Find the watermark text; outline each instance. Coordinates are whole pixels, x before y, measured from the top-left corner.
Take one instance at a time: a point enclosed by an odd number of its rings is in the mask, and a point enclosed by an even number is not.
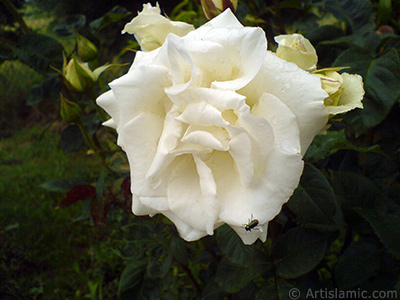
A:
[[[302,298],[309,299],[397,299],[398,294],[396,290],[382,291],[368,291],[360,289],[354,290],[341,290],[336,288],[334,289],[309,289],[305,292],[301,293],[299,289],[293,288],[289,290],[288,295],[290,299],[295,300]]]

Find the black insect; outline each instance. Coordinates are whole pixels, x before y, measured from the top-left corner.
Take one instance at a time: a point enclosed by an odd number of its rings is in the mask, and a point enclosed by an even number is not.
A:
[[[244,229],[247,231],[251,232],[252,229],[256,230],[259,228],[255,228],[258,226],[259,222],[257,219],[253,219],[253,215],[251,215],[251,220],[250,218],[248,224],[242,224],[244,225]]]

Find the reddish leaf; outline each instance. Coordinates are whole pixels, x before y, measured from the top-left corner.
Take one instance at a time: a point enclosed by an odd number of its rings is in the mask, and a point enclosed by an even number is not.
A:
[[[93,220],[96,226],[103,225],[106,223],[107,219],[107,215],[105,210],[100,207],[98,202],[96,198],[92,198],[90,204],[90,212]]]
[[[96,190],[92,185],[86,184],[84,185],[80,185],[76,186],[69,191],[67,195],[59,204],[57,208],[63,208],[69,206],[74,203],[78,201],[93,197],[96,195]]]

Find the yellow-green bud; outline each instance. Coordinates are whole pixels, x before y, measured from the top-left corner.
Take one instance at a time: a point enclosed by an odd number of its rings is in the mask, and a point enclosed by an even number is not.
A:
[[[82,111],[79,105],[74,102],[69,100],[66,98],[61,94],[60,93],[61,105],[60,114],[63,120],[68,123],[72,123],[76,122],[80,119],[82,112]]]
[[[77,51],[78,55],[83,62],[88,62],[93,60],[96,59],[98,52],[97,47],[89,40],[81,35],[77,33],[76,32],[77,40]]]
[[[321,79],[321,86],[329,96],[323,101],[328,110],[329,114],[334,115],[346,112],[356,108],[363,108],[362,100],[364,95],[363,83],[360,75],[354,74],[356,75],[345,73],[340,74],[336,72],[343,68],[326,68],[328,69],[323,69],[312,72],[312,74],[319,76]]]
[[[93,86],[97,79],[96,77],[90,69],[87,63],[82,63],[78,62],[75,58],[72,58],[67,65],[64,62],[63,75],[66,84],[69,89],[75,92],[81,93],[86,91]]]
[[[308,71],[315,70],[318,59],[315,48],[312,45],[309,40],[300,34],[289,34],[287,35],[279,35],[274,38],[277,43],[278,43],[278,47],[276,52],[277,56],[289,62],[293,62],[297,64],[301,69]]]
[[[201,0],[202,9],[206,18],[210,20],[211,19],[218,15],[228,8],[229,8],[234,12],[235,12],[237,8],[238,2],[237,0]]]

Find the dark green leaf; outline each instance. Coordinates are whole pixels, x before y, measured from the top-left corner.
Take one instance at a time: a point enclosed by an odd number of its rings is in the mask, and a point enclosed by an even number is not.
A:
[[[390,48],[396,48],[394,49],[400,50],[400,36],[396,35],[393,35],[388,37],[384,39],[383,39],[382,43],[383,51],[388,50],[392,49]]]
[[[254,282],[250,282],[249,284],[237,292],[232,295],[232,300],[254,300],[259,289],[255,283]]]
[[[0,61],[8,60],[12,60],[15,59],[13,52],[13,50],[11,46],[6,43],[2,41],[2,43],[0,43]]]
[[[90,136],[97,131],[98,128],[101,123],[101,121],[98,114],[96,113],[91,113],[93,114],[84,115],[82,118],[82,122],[84,126],[88,132],[89,136]]]
[[[40,73],[54,73],[55,71],[49,67],[52,66],[58,69],[61,69],[63,61],[63,52],[64,50],[61,44],[54,39],[48,36],[39,34],[28,34],[21,37],[18,47],[14,49],[15,55],[24,63],[36,71]]]
[[[48,181],[40,185],[41,188],[43,188],[48,191],[55,192],[67,192],[71,190],[74,187],[78,185],[88,184],[88,181],[83,179],[56,179],[58,180],[54,180]]]
[[[219,263],[216,275],[215,280],[224,291],[229,293],[233,293],[237,292],[249,284],[252,280],[260,275],[260,271],[259,268],[253,267],[244,267],[236,264],[232,262],[228,259],[224,257]]]
[[[226,294],[217,283],[213,280],[209,280],[206,285],[202,291],[201,298],[199,299],[203,300],[207,300],[224,299],[225,294]]]
[[[345,130],[340,131],[329,131],[325,134],[321,134],[316,136],[307,151],[305,158],[306,162],[314,163],[331,155],[335,153],[339,150],[352,150],[364,153],[368,152],[381,154],[384,155],[379,145],[376,145],[368,147],[359,147],[353,144],[346,139]]]
[[[66,153],[70,153],[79,150],[82,146],[84,142],[82,134],[78,126],[74,124],[67,126],[63,131],[61,135],[61,146],[64,152]]]
[[[310,164],[306,164],[303,174],[301,178],[299,187],[295,191],[288,204],[289,209],[295,213],[299,222],[310,228],[325,231],[325,230],[334,231],[338,229],[338,221],[339,209],[333,189],[323,174],[317,169]]]
[[[361,207],[364,208],[374,208],[378,206],[382,203],[381,191],[371,180],[364,176],[360,175],[356,173],[349,172],[335,171],[331,171],[331,182],[336,194],[342,198],[342,207],[347,208]]]
[[[356,34],[348,35],[322,42],[321,44],[326,46],[344,48],[350,48],[352,47],[360,49],[366,52],[375,51],[381,43],[380,36],[374,31],[372,30],[370,31]]]
[[[332,66],[333,67],[351,67],[343,70],[343,71],[352,74],[358,74],[362,76],[364,81],[368,73],[369,68],[375,56],[374,52],[365,49],[357,48],[350,48],[350,49],[343,51],[336,59]]]
[[[324,41],[333,40],[343,36],[343,31],[336,27],[332,25],[324,25],[326,26],[322,26],[318,27],[304,37],[308,38],[313,45],[317,45],[319,43]]]
[[[146,272],[147,265],[147,259],[145,258],[140,260],[130,263],[125,269],[122,274],[119,284],[119,288],[120,298],[123,300],[127,300],[140,299],[138,296],[139,294],[145,279],[144,276]]]
[[[316,162],[327,157],[335,152],[335,145],[339,142],[346,140],[345,134],[343,129],[342,131],[329,131],[325,134],[320,134],[315,137],[312,143],[308,149],[305,156],[305,160],[309,162]]]
[[[360,240],[360,241],[352,243],[339,258],[339,260],[335,268],[335,277],[339,288],[346,289],[356,286],[371,277],[379,267],[380,264],[379,259],[379,253],[376,245],[372,241]]]
[[[345,21],[350,27],[353,33],[357,32],[361,32],[371,30],[375,28],[372,18],[372,8],[371,3],[367,0],[325,0],[325,9],[332,13],[336,17],[341,20]]]
[[[397,215],[387,213],[371,209],[367,209],[357,208],[356,210],[361,216],[367,220],[374,230],[374,231],[381,241],[386,248],[396,257],[400,260],[400,217]]]
[[[97,19],[90,24],[90,27],[94,30],[98,31],[107,26],[115,22],[117,22],[124,19],[131,14],[131,13],[124,8],[120,6],[115,6],[115,7],[102,17],[98,19]]]
[[[372,61],[368,68],[367,74],[364,78],[366,95],[363,101],[364,109],[352,111],[347,114],[345,120],[352,125],[357,134],[360,134],[383,121],[393,106],[399,98],[400,94],[400,62],[398,52],[394,49],[392,49],[384,55]]]
[[[147,266],[146,276],[151,279],[163,278],[165,275],[163,271],[162,270],[163,266],[163,262],[158,260],[151,260]],[[172,263],[171,259],[170,262]]]
[[[41,84],[32,88],[30,97],[27,99],[26,104],[31,106],[41,102],[42,100],[49,99],[55,99],[59,98],[60,88],[61,90],[61,84],[58,76],[53,76],[48,79]]]
[[[255,253],[255,245],[244,245],[240,238],[233,229],[226,225],[218,228],[216,232],[216,236],[218,244],[223,253],[227,255],[231,261],[239,265],[244,266],[252,265],[254,263]]]
[[[265,286],[260,289],[255,299],[256,300],[284,300],[305,299],[304,295],[301,295],[301,291],[290,284],[286,282],[282,282],[279,286],[273,285]]]
[[[276,265],[279,275],[284,278],[295,278],[307,273],[317,266],[324,256],[327,246],[327,237],[320,233],[312,230],[299,227],[297,227],[290,230],[278,238],[272,250],[275,265]]]
[[[178,236],[173,236],[171,239],[170,250],[174,258],[180,263],[184,265],[188,265],[188,255],[186,246],[184,241]]]
[[[60,24],[56,25],[53,29],[54,32],[63,37],[66,37],[74,35],[74,30],[76,30],[80,29],[84,27],[86,23],[86,19],[85,15],[80,14],[76,15],[69,16]]]
[[[101,172],[96,184],[96,191],[95,191],[97,202],[101,208],[102,206],[103,208],[102,199],[103,194],[105,187],[105,183],[107,175],[108,172],[106,168],[102,168]]]

